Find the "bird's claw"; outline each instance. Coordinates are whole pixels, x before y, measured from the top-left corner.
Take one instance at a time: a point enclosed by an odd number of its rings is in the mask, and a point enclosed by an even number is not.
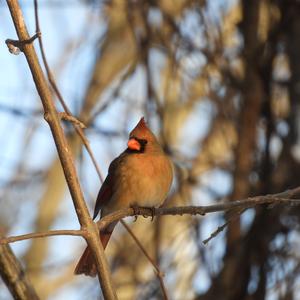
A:
[[[146,209],[150,209],[151,211],[151,223],[154,219],[155,213],[155,207],[145,207]],[[145,219],[146,217],[147,219],[148,215],[143,215]]]
[[[150,210],[151,208],[151,222],[153,222],[155,214],[155,207],[151,207]]]
[[[138,216],[140,212],[139,207],[135,205],[132,205],[131,208],[133,209],[134,213],[135,214],[133,214],[135,218],[134,222],[136,222],[138,218]],[[151,223],[154,219],[155,213],[155,207],[144,207],[142,208],[150,209],[151,211]],[[143,215],[145,219],[146,217],[147,219],[148,215]]]
[[[136,222],[138,218],[138,214],[139,210],[138,212],[138,206],[133,205],[133,206],[130,207],[133,209],[134,213],[134,219],[135,217],[134,222]]]

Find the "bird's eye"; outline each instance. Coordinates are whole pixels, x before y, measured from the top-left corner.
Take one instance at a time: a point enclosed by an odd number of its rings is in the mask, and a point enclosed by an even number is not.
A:
[[[140,139],[139,141],[141,145],[145,146],[147,144],[147,140],[145,139]]]

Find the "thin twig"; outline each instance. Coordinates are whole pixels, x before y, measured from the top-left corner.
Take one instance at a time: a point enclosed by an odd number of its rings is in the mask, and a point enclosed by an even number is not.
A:
[[[167,293],[164,283],[163,279],[164,275],[164,273],[162,273],[157,265],[154,261],[150,256],[144,247],[136,236],[127,224],[122,220],[121,219],[121,224],[125,227],[128,232],[140,249],[152,265],[154,267],[156,275],[160,283],[164,298],[164,300],[168,300],[169,299]]]
[[[83,129],[87,127],[83,124],[83,123],[73,116],[68,114],[69,113],[64,112],[60,112],[59,115],[62,120],[65,120],[70,122],[77,126],[78,126]]]
[[[26,240],[34,238],[42,238],[46,237],[63,235],[80,236],[84,236],[85,233],[86,235],[86,230],[53,230],[51,231],[43,232],[31,233],[15,236],[5,237],[1,237],[0,240],[0,245],[3,244],[12,243],[14,242]]]
[[[247,209],[244,208],[242,209],[240,209],[235,212],[229,217],[228,218],[226,222],[220,226],[218,226],[216,230],[212,232],[208,238],[202,241],[203,244],[206,245],[214,238],[220,233],[233,221],[234,221],[238,218],[239,218],[242,213]]]
[[[38,38],[42,59],[44,64],[48,80],[57,97],[69,119],[74,126],[75,130],[81,139],[94,165],[101,182],[103,182],[103,178],[102,174],[90,147],[88,140],[85,135],[82,129],[86,127],[83,123],[73,116],[57,86],[55,80],[48,63],[47,60],[43,44],[42,36],[39,34]],[[34,0],[35,21],[36,23],[36,32],[39,33],[40,31],[39,19],[38,10],[38,1]],[[74,122],[75,119],[79,122]]]

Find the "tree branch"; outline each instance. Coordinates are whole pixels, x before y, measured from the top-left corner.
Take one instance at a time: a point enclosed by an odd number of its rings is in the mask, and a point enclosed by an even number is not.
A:
[[[51,92],[38,60],[37,55],[33,47],[32,43],[25,43],[20,50],[25,54],[29,66],[38,92],[40,96],[45,112],[44,116],[50,127],[54,139],[65,176],[72,198],[73,202],[81,227],[89,232],[85,237],[88,244],[94,253],[98,274],[99,280],[105,299],[117,299],[115,291],[112,285],[112,281],[107,262],[105,257],[103,248],[99,242],[98,230],[90,216],[81,190],[72,155],[61,125],[59,116],[52,99]],[[7,0],[7,4],[9,8],[15,27],[18,37],[20,41],[26,41],[30,39],[19,4],[17,0]]]
[[[285,191],[280,193],[257,196],[231,202],[224,202],[212,205],[202,206],[165,207],[159,208],[148,208],[142,207],[126,208],[119,210],[104,217],[100,220],[96,222],[98,229],[101,230],[105,228],[111,223],[122,219],[129,216],[142,216],[147,217],[167,215],[199,215],[203,216],[210,213],[235,210],[236,214],[240,214],[249,208],[253,208],[258,205],[269,204],[271,208],[281,204],[290,205],[300,205],[300,199],[291,199],[299,194],[300,194],[300,187]],[[4,238],[0,238],[0,244],[4,244],[28,239],[59,235],[69,235],[86,237],[88,230],[54,230],[52,231],[37,233],[31,233],[17,236],[13,236]]]
[[[146,217],[158,216],[165,215],[180,215],[180,216],[188,214],[191,215],[199,215],[203,216],[209,213],[224,211],[228,211],[236,209],[242,209],[244,210],[255,207],[255,206],[265,204],[271,204],[273,208],[276,205],[283,204],[296,205],[300,205],[300,199],[281,198],[277,196],[273,195],[267,195],[265,196],[259,196],[236,201],[232,202],[228,202],[205,206],[189,206],[179,207],[157,208],[141,208],[143,207],[128,208],[117,211],[102,218],[101,220],[97,221],[98,228],[102,230],[108,226],[111,222],[117,221],[125,217],[130,216],[135,216],[140,215]]]
[[[0,245],[3,244],[11,243],[19,241],[26,240],[34,238],[40,238],[52,236],[66,235],[77,236],[83,236],[83,238],[86,234],[86,230],[55,230],[51,231],[44,232],[30,233],[16,236],[4,237],[0,238]]]
[[[164,300],[168,300],[169,299],[165,285],[163,280],[164,274],[164,273],[160,271],[159,267],[150,256],[144,247],[136,236],[127,224],[122,220],[121,221],[122,225],[123,225],[133,239],[140,249],[145,256],[155,269],[155,273],[159,281],[164,299]]]

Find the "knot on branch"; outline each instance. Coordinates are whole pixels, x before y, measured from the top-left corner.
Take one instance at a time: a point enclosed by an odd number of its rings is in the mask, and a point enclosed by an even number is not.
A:
[[[44,114],[44,118],[49,124],[49,122],[51,118],[50,113],[46,111]]]
[[[17,55],[22,51],[23,53],[23,49],[24,45],[27,45],[33,43],[34,40],[40,37],[41,37],[41,32],[38,32],[30,38],[26,40],[20,40],[6,39],[6,41],[5,42],[9,50],[9,52],[15,55]]]

